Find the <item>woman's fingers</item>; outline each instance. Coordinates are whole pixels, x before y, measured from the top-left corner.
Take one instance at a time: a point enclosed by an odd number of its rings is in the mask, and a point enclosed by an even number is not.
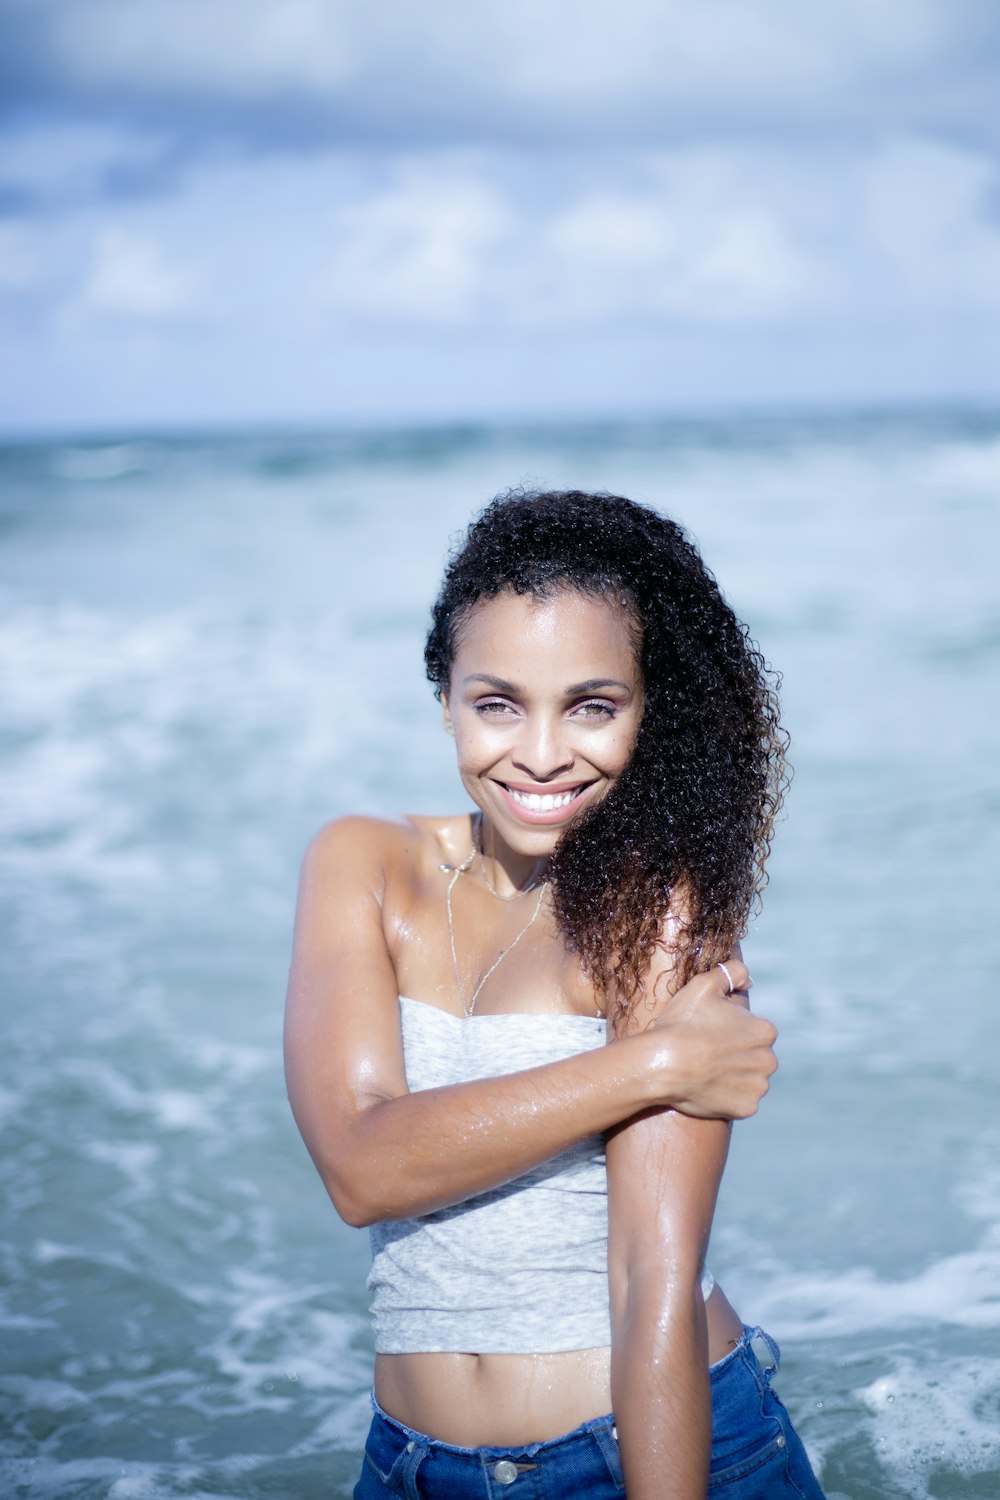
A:
[[[681,1112],[703,1117],[743,1118],[755,1112],[778,1065],[773,1049],[778,1031],[770,1021],[746,1009],[746,992],[752,981],[743,960],[734,957],[725,961],[725,972],[720,966],[695,977],[672,997],[651,1029],[667,1028],[670,1034],[670,1048],[682,1085],[671,1101]]]
[[[739,991],[748,992],[752,985],[753,981],[748,969],[741,959],[731,955],[726,961],[717,963],[712,973],[713,977],[717,977],[724,987],[723,993],[729,995]]]

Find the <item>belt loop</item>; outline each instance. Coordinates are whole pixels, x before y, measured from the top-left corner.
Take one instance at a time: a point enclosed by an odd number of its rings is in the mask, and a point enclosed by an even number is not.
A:
[[[607,1419],[595,1422],[591,1428],[591,1436],[599,1448],[617,1491],[624,1491],[624,1480],[617,1429],[612,1416]]]
[[[750,1347],[765,1378],[769,1383],[778,1367],[780,1358],[780,1351],[777,1345],[761,1328],[757,1327],[752,1331],[749,1342]]]
[[[408,1439],[393,1465],[387,1478],[387,1484],[391,1487],[402,1485],[407,1500],[421,1500],[416,1481],[417,1470],[430,1450],[428,1444],[419,1437]]]

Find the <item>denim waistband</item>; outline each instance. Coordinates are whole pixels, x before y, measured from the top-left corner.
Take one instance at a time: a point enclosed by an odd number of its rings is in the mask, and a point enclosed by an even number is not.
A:
[[[487,1500],[499,1500],[516,1484],[514,1492],[522,1500],[540,1500],[552,1494],[623,1495],[624,1479],[613,1420],[609,1415],[585,1422],[575,1429],[553,1439],[524,1445],[463,1447],[434,1439],[406,1426],[384,1412],[372,1395],[374,1415],[364,1458],[381,1485],[377,1493],[435,1500],[453,1500],[457,1496],[475,1496]]]

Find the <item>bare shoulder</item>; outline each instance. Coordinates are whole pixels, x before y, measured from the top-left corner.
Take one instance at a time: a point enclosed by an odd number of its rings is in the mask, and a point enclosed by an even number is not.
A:
[[[467,814],[437,817],[404,815],[394,818],[354,815],[342,816],[323,825],[308,844],[303,864],[304,879],[324,881],[342,878],[349,872],[362,883],[381,885],[382,889],[393,879],[415,880],[451,857],[469,838],[469,819]]]
[[[357,860],[367,865],[386,861],[398,856],[403,852],[408,832],[411,836],[415,831],[409,819],[390,819],[358,815],[345,815],[332,820],[323,825],[312,838],[307,848],[305,858],[307,863],[319,868],[331,865],[340,865],[346,860]]]

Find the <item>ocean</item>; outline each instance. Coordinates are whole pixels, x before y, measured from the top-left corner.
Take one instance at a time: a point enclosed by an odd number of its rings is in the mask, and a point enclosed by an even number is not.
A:
[[[767,657],[781,673],[795,779],[776,841],[764,907],[746,942],[756,1006],[779,1024],[781,1069],[758,1117],[737,1126],[711,1253],[712,1268],[746,1320],[767,1326],[784,1348],[779,1382],[831,1500],[1000,1495],[1000,1126],[995,1008],[1000,979],[1000,413],[951,408],[499,427],[121,435],[0,446],[0,1108],[4,1210],[0,1239],[0,1494],[21,1499],[349,1496],[367,1420],[366,1235],[340,1225],[293,1127],[281,1078],[281,1016],[298,862],[313,830],[341,812],[442,811],[465,805],[422,666],[422,635],[449,539],[493,493],[519,483],[612,490],[661,506],[687,526]]]

